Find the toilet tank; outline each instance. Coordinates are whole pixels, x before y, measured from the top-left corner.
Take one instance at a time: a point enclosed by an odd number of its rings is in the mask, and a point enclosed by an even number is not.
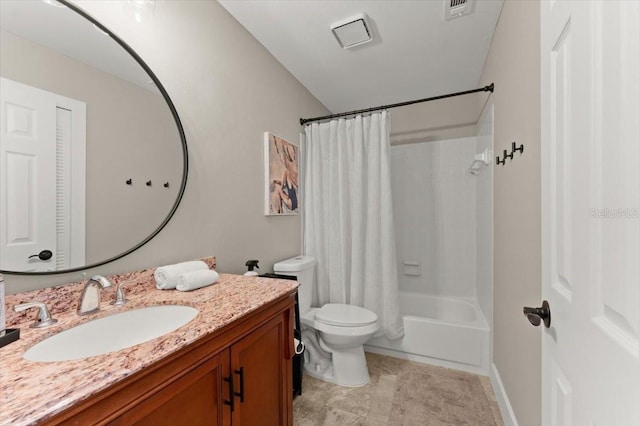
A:
[[[295,276],[299,284],[298,293],[298,301],[301,314],[306,313],[310,308],[314,289],[315,269],[315,258],[311,256],[299,256],[289,259],[283,260],[274,264],[274,273],[285,275]]]

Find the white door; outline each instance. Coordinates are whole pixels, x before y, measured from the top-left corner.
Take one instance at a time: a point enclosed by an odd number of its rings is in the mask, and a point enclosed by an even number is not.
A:
[[[0,79],[0,216],[2,220],[0,228],[0,269],[19,271],[42,271],[55,269],[56,223],[56,106],[54,100],[42,91],[18,84],[6,79]],[[48,249],[54,254],[50,260],[42,261],[37,257],[30,257]]]
[[[640,1],[542,1],[541,8],[542,149],[542,294],[551,307],[551,327],[544,329],[542,345],[542,425],[609,426],[640,426]]]
[[[47,271],[65,269],[85,265],[85,223],[86,105],[82,102],[6,79],[0,78],[0,269],[14,271]],[[53,256],[44,260],[37,256],[44,250],[49,250]]]

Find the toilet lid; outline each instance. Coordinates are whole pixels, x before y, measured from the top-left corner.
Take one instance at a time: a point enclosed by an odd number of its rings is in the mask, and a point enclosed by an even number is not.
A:
[[[326,304],[315,313],[315,318],[316,320],[329,325],[342,326],[359,326],[368,325],[377,322],[377,315],[373,312],[367,309],[358,306],[342,304]]]

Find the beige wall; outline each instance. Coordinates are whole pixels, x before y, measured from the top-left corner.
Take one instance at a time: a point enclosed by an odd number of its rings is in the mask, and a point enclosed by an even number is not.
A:
[[[273,262],[300,253],[300,217],[264,217],[263,212],[263,131],[270,131],[292,142],[299,141],[299,117],[315,116],[327,113],[326,109],[245,30],[216,2],[208,0],[198,1],[157,1],[153,16],[139,24],[125,14],[121,2],[78,1],[78,4],[120,36],[144,59],[162,82],[175,104],[185,129],[189,150],[189,179],[183,201],[172,220],[158,236],[141,249],[123,259],[87,272],[105,274],[192,259],[208,255],[217,255],[219,271],[243,273],[245,260],[256,258],[261,260],[261,271],[270,270]],[[81,279],[79,272],[39,278],[5,275],[8,293]]]
[[[476,123],[479,118],[482,108],[488,97],[487,93],[481,92],[474,94],[411,105],[391,110],[391,140],[393,145],[436,141],[476,136]]]
[[[182,150],[178,133],[169,109],[160,94],[146,90],[46,47],[1,30],[0,35],[0,76],[31,86],[86,103],[86,252],[86,265],[116,256],[140,242],[154,231],[168,214],[176,199],[182,174]],[[144,183],[149,180],[156,183],[148,188]],[[162,182],[170,182],[170,188],[164,189]],[[130,177],[134,184],[129,186],[124,183]]]
[[[541,330],[531,326],[522,314],[522,306],[539,306],[541,301],[540,214],[540,52],[539,40],[540,8],[538,1],[506,0],[503,8],[481,80],[481,84],[496,83],[492,100],[495,106],[494,146],[496,154],[510,148],[512,140],[525,146],[524,155],[516,154],[515,159],[504,166],[494,166],[494,362],[501,378],[520,426],[540,425]]]

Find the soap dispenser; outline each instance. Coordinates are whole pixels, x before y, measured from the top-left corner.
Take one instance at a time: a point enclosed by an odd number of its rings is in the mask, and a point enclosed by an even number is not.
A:
[[[259,269],[258,262],[260,261],[256,260],[248,260],[245,265],[248,267],[248,271],[243,275],[246,276],[258,276],[258,272],[254,271],[254,268]]]

